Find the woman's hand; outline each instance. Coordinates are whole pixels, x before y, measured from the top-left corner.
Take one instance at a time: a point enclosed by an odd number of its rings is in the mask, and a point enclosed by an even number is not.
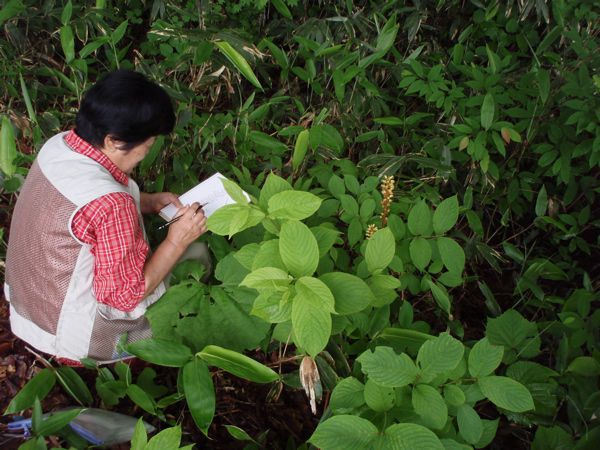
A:
[[[206,224],[206,218],[203,211],[198,203],[193,203],[192,205],[186,206],[178,210],[176,216],[181,216],[178,220],[169,226],[169,230],[165,240],[171,242],[174,246],[186,248],[199,237],[207,231]]]
[[[144,214],[158,213],[164,207],[172,203],[178,208],[183,207],[177,195],[170,192],[161,192],[159,193],[141,193],[140,198],[140,202],[141,212]]]

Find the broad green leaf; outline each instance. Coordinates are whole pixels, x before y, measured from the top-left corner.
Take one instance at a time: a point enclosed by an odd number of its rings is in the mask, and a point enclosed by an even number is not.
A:
[[[128,20],[123,20],[117,27],[110,36],[112,43],[116,46],[121,40],[124,36],[127,28],[128,26]]]
[[[440,440],[443,446],[444,450],[473,450],[473,447],[467,444],[460,443],[453,439],[445,438],[441,438]]]
[[[0,130],[0,168],[4,174],[10,177],[15,173],[16,167],[15,160],[17,156],[16,144],[13,127],[8,117],[6,116],[2,116],[2,124]]]
[[[412,391],[412,405],[416,412],[422,419],[427,426],[434,429],[442,429],[448,420],[448,409],[446,404],[438,390],[430,385],[424,384],[417,384]]]
[[[316,238],[319,249],[319,257],[322,257],[329,252],[338,239],[338,238],[341,233],[335,229],[330,228],[325,226],[318,226],[314,227],[311,227],[311,231]]]
[[[382,53],[382,56],[390,50],[395,42],[397,33],[400,25],[397,25],[395,15],[393,17],[389,19],[381,30],[377,37],[375,52],[378,53]]]
[[[361,279],[354,275],[342,272],[330,272],[318,277],[322,282],[326,284],[333,294],[335,301],[335,311],[339,314],[345,315],[358,312],[366,308],[373,301],[374,297],[372,292],[368,285]]]
[[[232,425],[224,425],[228,432],[234,439],[242,441],[250,441],[255,442],[253,438],[244,430],[242,428]]]
[[[427,237],[431,235],[433,230],[432,225],[432,214],[430,209],[424,200],[421,200],[414,205],[409,214],[407,224],[411,233],[416,236],[423,236]]]
[[[234,182],[226,178],[221,178],[221,182],[225,190],[228,194],[236,203],[244,205],[248,204],[248,199],[245,194],[243,190]]]
[[[299,133],[296,139],[293,156],[292,157],[292,166],[293,170],[297,170],[303,162],[308,149],[309,137],[309,130],[304,130]]]
[[[479,379],[477,383],[483,394],[493,403],[497,406],[512,412],[525,412],[533,409],[534,405],[532,397],[528,389],[524,386],[511,378],[500,376],[487,376]]]
[[[256,289],[260,291],[276,291],[287,290],[291,280],[289,274],[282,270],[274,267],[262,267],[251,272],[244,278],[240,284],[247,287]]]
[[[438,205],[433,214],[433,228],[436,234],[440,235],[450,230],[456,223],[458,219],[459,206],[457,196],[455,195],[444,200]]]
[[[595,377],[600,375],[600,364],[597,360],[592,357],[586,356],[579,356],[572,360],[566,370],[573,373],[587,377]]]
[[[183,388],[187,404],[193,419],[200,430],[206,435],[208,435],[208,429],[212,421],[215,411],[215,391],[210,373],[207,364],[203,361],[196,357],[183,367]]]
[[[465,264],[465,255],[462,248],[454,239],[442,236],[437,238],[437,244],[440,255],[444,265],[449,271],[458,274],[462,274]]]
[[[450,315],[451,311],[451,305],[450,298],[447,292],[443,287],[432,280],[428,279],[426,282],[431,291],[434,298],[439,307],[449,315]]]
[[[92,394],[86,384],[77,372],[73,368],[66,366],[62,366],[57,369],[55,373],[58,380],[62,386],[77,402],[83,406],[90,406],[93,402]]]
[[[372,379],[368,379],[365,385],[364,394],[365,401],[368,407],[377,412],[384,412],[389,410],[394,406],[395,400],[395,392],[393,388],[382,386],[376,383]]]
[[[497,345],[501,345],[528,355],[535,356],[539,351],[539,347],[540,343],[536,324],[527,320],[517,311],[511,309],[506,311],[500,316],[496,318],[489,318],[486,327],[486,335],[490,343]]]
[[[269,216],[278,219],[283,219],[302,220],[314,214],[320,207],[322,200],[318,197],[308,192],[298,191],[291,191],[287,190],[273,195],[268,201],[268,208]]]
[[[469,372],[473,377],[480,377],[492,374],[501,363],[504,351],[503,347],[490,344],[487,338],[483,338],[474,345],[469,354],[468,360]]]
[[[53,413],[43,419],[37,428],[37,433],[42,436],[48,436],[54,434],[66,426],[81,413],[84,409],[73,409],[65,411]]]
[[[419,350],[417,357],[417,362],[422,372],[421,376],[423,380],[428,379],[433,379],[436,375],[449,372],[456,368],[463,356],[464,352],[464,347],[462,343],[451,336],[447,333],[442,333],[435,339],[426,341]]]
[[[421,271],[425,271],[431,260],[432,254],[432,249],[429,241],[419,236],[418,236],[411,239],[409,247],[409,251],[411,259],[416,268]]]
[[[385,431],[382,437],[380,449],[385,450],[444,450],[444,446],[436,435],[429,429],[421,425],[409,423],[401,423],[389,426]]]
[[[262,90],[262,86],[248,63],[245,58],[226,41],[216,41],[215,44],[221,52],[242,74],[249,81],[256,87]]]
[[[368,420],[360,417],[349,415],[336,415],[319,424],[315,431],[309,439],[309,442],[322,450],[370,450],[374,448],[373,441],[377,438],[378,430],[375,425]],[[439,450],[443,450],[440,446]]]
[[[466,398],[464,393],[462,389],[457,386],[452,384],[449,384],[444,387],[444,397],[447,404],[451,406],[459,406],[465,403]]]
[[[145,448],[145,450],[158,450],[175,449],[179,449],[182,433],[180,425],[168,428],[161,431],[150,439],[148,443]]]
[[[314,357],[325,348],[331,333],[332,321],[330,312],[333,307],[333,296],[330,292],[331,298],[331,304],[328,304],[328,300],[317,294],[308,286],[302,289],[297,289],[297,294],[293,301],[292,308],[292,321],[293,329],[296,339],[296,344],[305,349],[309,355]]]
[[[548,198],[545,186],[543,184],[538,193],[535,206],[535,212],[537,217],[545,216],[546,214],[548,203]]]
[[[310,230],[304,223],[295,220],[291,220],[284,223],[281,227],[279,243],[279,251],[282,260],[291,274],[296,278],[313,275],[318,265],[319,259],[319,248],[315,237]]]
[[[457,408],[457,422],[460,434],[466,442],[473,444],[477,444],[483,435],[483,422],[475,410],[471,406],[464,404]]]
[[[147,433],[142,417],[137,422],[135,427],[131,441],[131,445],[130,450],[144,450],[146,446],[147,442]]]
[[[481,125],[486,131],[490,128],[493,122],[495,110],[495,104],[493,95],[491,93],[487,93],[484,98],[481,110]]]
[[[240,353],[227,349],[213,345],[209,345],[196,355],[209,364],[220,368],[232,374],[244,379],[258,383],[269,383],[279,379],[279,375],[268,367]]]
[[[419,372],[414,362],[405,354],[398,355],[389,347],[377,346],[373,352],[369,350],[365,352],[357,358],[361,365],[361,369],[369,378],[381,386],[390,387],[400,387],[405,386],[414,382]]]
[[[136,341],[127,345],[126,348],[127,352],[139,357],[144,360],[155,364],[170,367],[182,367],[193,357],[192,352],[188,346],[171,341],[162,339],[158,339],[150,338]]]
[[[475,444],[475,448],[480,449],[486,447],[491,444],[495,437],[499,422],[499,418],[494,420],[482,420],[483,428],[483,433],[481,438],[479,442]]]
[[[132,384],[126,387],[126,392],[127,396],[138,406],[145,411],[151,414],[156,414],[156,405],[153,399],[141,388],[137,384]]]
[[[4,414],[14,414],[30,407],[34,404],[35,399],[43,400],[53,387],[56,381],[55,373],[51,370],[47,368],[44,368],[28,381],[25,385],[14,397],[10,402]]]
[[[368,269],[370,273],[376,273],[381,271],[389,265],[395,254],[395,241],[394,236],[390,229],[386,227],[374,233],[370,239],[367,242],[365,253],[365,258]]]
[[[319,125],[313,125],[310,130],[309,140],[310,146],[314,151],[320,146],[327,148],[339,154],[344,150],[344,141],[338,130],[329,124],[321,124]]]
[[[331,394],[329,406],[337,414],[348,412],[365,404],[364,392],[365,386],[353,376],[342,380],[337,384]]]
[[[295,286],[297,297],[304,298],[311,297],[320,302],[321,308],[333,313],[335,312],[335,302],[333,294],[327,285],[319,279],[312,277],[301,277],[297,282]]]
[[[207,220],[207,228],[214,233],[222,236],[227,235],[231,237],[235,234],[259,224],[264,218],[264,213],[259,209],[250,205],[232,204],[228,204],[215,211]]]
[[[262,292],[255,300],[252,307],[251,314],[256,316],[264,320],[269,323],[278,323],[285,322],[291,319],[291,312],[292,304],[290,296],[290,290],[282,292]]]
[[[60,28],[60,36],[61,44],[65,58],[65,62],[70,63],[74,58],[74,47],[75,47],[73,31],[70,25],[65,25]]]
[[[273,173],[270,173],[267,178],[261,190],[259,200],[259,204],[263,210],[267,210],[270,198],[279,193],[284,191],[293,190],[292,186],[284,179]]]

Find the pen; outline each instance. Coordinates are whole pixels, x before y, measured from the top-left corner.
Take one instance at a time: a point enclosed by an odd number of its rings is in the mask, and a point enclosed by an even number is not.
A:
[[[160,230],[165,228],[177,221],[183,216],[181,215],[174,218],[162,225],[157,228],[157,230]],[[206,204],[202,204],[195,210],[194,215],[196,215],[197,214],[199,210],[205,206],[206,206]]]

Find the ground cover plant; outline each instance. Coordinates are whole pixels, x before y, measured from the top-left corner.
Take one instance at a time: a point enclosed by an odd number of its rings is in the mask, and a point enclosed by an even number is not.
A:
[[[145,190],[183,192],[217,170],[230,178],[225,187],[237,203],[220,209],[208,221],[212,268],[189,262],[177,266],[168,293],[147,313],[155,337],[123,348],[150,363],[140,370],[123,364],[74,370],[28,354],[33,368],[17,379],[10,367],[23,345],[2,345],[0,380],[23,388],[6,391],[3,425],[22,412],[34,418],[33,435],[22,448],[85,447],[89,445],[65,426],[78,411],[41,416],[67,405],[94,406],[142,417],[160,430],[150,437],[141,423],[135,429],[131,448],[178,448],[195,444],[208,448],[435,449],[501,448],[592,449],[599,443],[600,374],[599,247],[600,86],[599,11],[587,0],[306,2],[287,0],[166,2],[137,0],[84,2],[9,0],[0,3],[1,124],[0,159],[4,242],[15,197],[37,151],[48,137],[71,126],[79,100],[98,75],[117,68],[134,68],[163,85],[177,104],[177,126],[172,135],[158,140],[134,176]],[[251,406],[277,404],[282,421],[244,419],[221,407],[233,393],[252,398]],[[157,217],[147,223],[151,241],[159,238]]]

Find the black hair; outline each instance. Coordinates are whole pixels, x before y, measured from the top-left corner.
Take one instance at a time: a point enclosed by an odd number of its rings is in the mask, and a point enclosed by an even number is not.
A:
[[[171,100],[165,90],[139,73],[128,70],[117,70],[106,75],[89,89],[82,102],[76,117],[76,126],[75,131],[80,137],[96,147],[103,147],[105,136],[109,135],[127,144],[122,149],[128,150],[145,141],[150,137],[169,133],[174,129],[175,117]]]

